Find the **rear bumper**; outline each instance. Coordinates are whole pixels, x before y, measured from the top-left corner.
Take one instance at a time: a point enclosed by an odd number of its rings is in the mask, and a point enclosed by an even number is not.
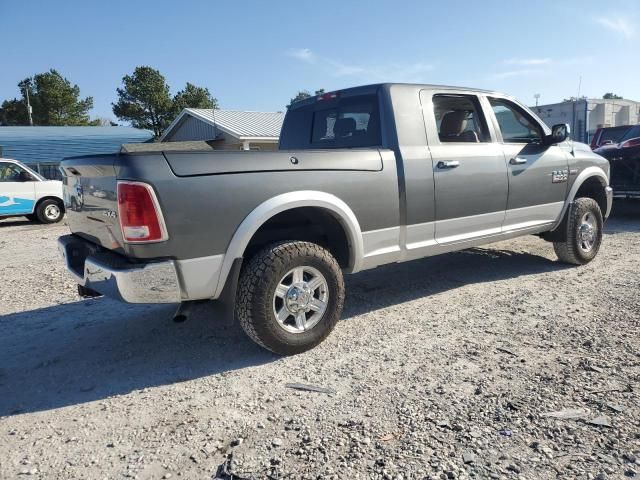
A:
[[[175,261],[168,260],[138,264],[127,263],[124,258],[111,252],[101,250],[93,244],[75,235],[68,235],[58,238],[58,248],[66,263],[66,267],[79,284],[107,296],[129,303],[178,303],[182,301],[180,284]]]

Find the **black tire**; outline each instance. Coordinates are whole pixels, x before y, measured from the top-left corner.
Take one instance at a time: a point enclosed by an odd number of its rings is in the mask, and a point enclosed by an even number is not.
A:
[[[261,346],[279,355],[293,355],[309,350],[321,343],[330,333],[339,319],[342,312],[345,295],[344,281],[340,267],[334,257],[325,249],[314,243],[298,241],[287,241],[270,245],[254,255],[242,269],[239,280],[236,298],[236,315],[242,328],[251,339]],[[326,302],[318,302],[325,307],[321,315],[314,317],[317,312],[310,310],[302,314],[305,322],[308,317],[311,326],[307,329],[295,332],[289,331],[297,327],[299,310],[324,297]],[[279,321],[276,317],[276,311],[288,313],[290,302],[298,310],[298,314],[291,313],[285,321]],[[276,286],[289,284],[289,278],[291,284],[285,295],[279,298],[276,292]],[[295,283],[294,271],[301,272],[306,280],[301,283]],[[310,289],[317,278],[322,278],[323,284],[315,290]],[[309,290],[292,290],[295,285],[309,285]],[[296,302],[301,297],[301,308]]]
[[[37,205],[35,214],[39,222],[46,224],[56,223],[61,221],[64,216],[64,209],[61,201],[50,199],[45,199]]]
[[[566,240],[553,243],[555,252],[561,262],[577,265],[583,265],[594,259],[598,252],[603,238],[603,216],[598,204],[594,199],[583,197],[575,200],[571,206],[567,214],[566,229]],[[591,238],[590,231],[590,227],[584,226],[593,223],[593,240],[591,243],[583,238]]]

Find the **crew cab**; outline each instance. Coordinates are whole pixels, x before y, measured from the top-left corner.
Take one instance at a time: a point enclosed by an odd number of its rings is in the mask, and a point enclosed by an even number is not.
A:
[[[0,158],[0,218],[26,216],[29,220],[44,223],[55,223],[61,221],[64,216],[62,181],[47,180],[21,162],[12,159]]]
[[[510,96],[483,90],[430,85],[378,84],[331,92],[296,102],[286,112],[278,152],[157,152],[93,156],[62,161],[70,234],[59,239],[60,250],[82,293],[98,292],[132,303],[180,303],[185,307],[196,301],[215,300],[231,305],[243,329],[258,344],[278,354],[295,354],[316,346],[332,331],[341,314],[345,296],[343,274],[453,251],[532,233],[552,242],[561,261],[579,265],[592,261],[601,246],[603,223],[610,211],[609,163],[584,144],[568,140],[569,125],[561,124],[549,129],[532,111]]]

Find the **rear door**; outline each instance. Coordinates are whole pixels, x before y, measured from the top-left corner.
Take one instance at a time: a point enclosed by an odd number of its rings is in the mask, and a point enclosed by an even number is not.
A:
[[[545,127],[526,109],[510,99],[488,96],[486,105],[495,127],[508,168],[509,195],[503,228],[503,232],[555,222],[561,213],[566,198],[569,173],[568,154],[563,148],[557,145],[544,145]]]
[[[450,244],[499,233],[504,219],[508,193],[507,170],[501,146],[493,141],[489,127],[477,96],[440,93],[424,90],[421,97],[429,139],[429,148],[431,153],[435,193],[435,239],[440,244]]]
[[[17,215],[30,214],[33,212],[35,204],[35,179],[28,171],[17,164],[12,162],[0,162],[0,216],[9,215]]]

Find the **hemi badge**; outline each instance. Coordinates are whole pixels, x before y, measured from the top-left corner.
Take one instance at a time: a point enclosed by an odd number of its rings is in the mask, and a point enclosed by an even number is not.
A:
[[[571,169],[569,172],[570,175],[576,175],[578,173],[578,169]]]

